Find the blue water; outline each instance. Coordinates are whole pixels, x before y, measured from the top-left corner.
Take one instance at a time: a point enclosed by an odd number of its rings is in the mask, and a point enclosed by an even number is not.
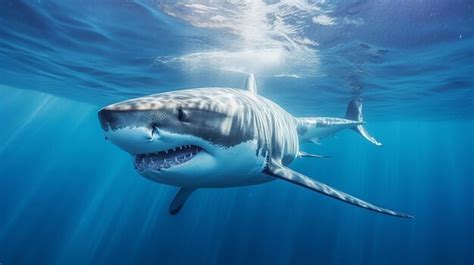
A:
[[[0,1],[0,264],[351,264],[473,264],[474,258],[474,111],[474,7],[471,1],[227,1],[209,3],[205,1],[19,1]],[[106,104],[142,95],[191,87],[214,86],[242,87],[249,72],[256,73],[260,94],[276,102],[296,116],[343,115],[345,106],[352,97],[363,98],[368,130],[384,143],[379,149],[350,131],[345,131],[319,145],[303,144],[304,151],[332,155],[330,159],[297,160],[290,167],[309,176],[374,203],[414,215],[412,220],[389,217],[347,205],[293,185],[279,181],[257,186],[221,189],[201,189],[194,193],[178,216],[168,216],[168,206],[177,188],[149,182],[134,171],[129,155],[104,140],[97,118],[97,110]]]

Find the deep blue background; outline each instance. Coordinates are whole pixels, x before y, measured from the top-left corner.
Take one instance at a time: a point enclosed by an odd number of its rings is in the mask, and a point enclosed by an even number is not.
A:
[[[413,1],[409,0],[385,1],[346,0],[342,1],[265,1],[261,6],[276,12],[288,30],[279,35],[271,30],[279,26],[272,14],[257,15],[261,8],[255,8],[257,23],[241,24],[233,31],[218,24],[198,24],[211,17],[193,11],[184,1],[146,1],[0,0],[0,265],[27,264],[423,264],[474,264],[474,256],[474,67],[474,6],[472,1],[454,0]],[[294,162],[292,168],[348,193],[386,207],[414,215],[412,220],[389,217],[347,205],[282,181],[251,187],[199,190],[192,195],[178,216],[168,216],[168,206],[177,189],[148,181],[134,172],[130,156],[103,139],[96,112],[106,104],[133,97],[184,88],[210,86],[243,87],[247,73],[220,69],[234,57],[209,58],[188,62],[189,56],[216,51],[229,55],[247,48],[256,54],[276,47],[285,53],[279,65],[255,72],[261,94],[279,104],[296,116],[343,116],[348,100],[357,97],[363,98],[368,130],[384,144],[381,148],[375,147],[351,131],[340,132],[337,139],[326,139],[321,146],[306,144],[302,150],[333,156],[329,159],[307,159]],[[264,39],[252,47],[238,30],[246,26],[255,27]],[[333,25],[314,24],[314,17],[323,14],[332,18]],[[261,57],[251,57],[242,68],[259,65]],[[280,2],[288,5],[274,9]]]
[[[176,189],[148,181],[134,172],[130,157],[103,139],[96,117],[96,106],[29,91],[0,88],[1,146],[0,191],[0,261],[4,264],[128,264],[137,262],[151,264],[359,264],[471,264],[474,260],[474,217],[472,188],[474,184],[473,147],[474,122],[465,120],[449,121],[407,121],[369,122],[367,128],[385,144],[379,149],[351,132],[341,133],[337,139],[329,139],[320,146],[305,145],[303,150],[332,155],[330,159],[310,159],[295,161],[293,168],[345,191],[376,203],[415,215],[413,220],[390,217],[347,205],[281,181],[253,187],[197,190],[177,216],[168,216],[167,209]]]

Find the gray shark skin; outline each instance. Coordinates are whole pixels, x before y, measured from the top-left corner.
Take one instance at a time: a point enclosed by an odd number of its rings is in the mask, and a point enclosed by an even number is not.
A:
[[[254,76],[250,75],[247,81],[245,90],[232,88],[200,88],[172,91],[124,101],[104,107],[98,114],[101,126],[107,139],[120,148],[132,155],[135,167],[138,173],[155,182],[181,187],[170,206],[169,214],[177,214],[183,206],[188,197],[198,188],[218,188],[253,185],[281,179],[353,205],[388,215],[408,218],[412,216],[377,206],[351,196],[310,178],[287,167],[295,158],[306,157],[322,158],[327,156],[316,155],[300,152],[299,147],[302,142],[319,143],[319,140],[332,135],[343,129],[352,129],[373,144],[382,145],[364,129],[362,113],[362,103],[358,98],[349,103],[345,118],[321,117],[296,118],[275,103],[257,94],[257,87]]]

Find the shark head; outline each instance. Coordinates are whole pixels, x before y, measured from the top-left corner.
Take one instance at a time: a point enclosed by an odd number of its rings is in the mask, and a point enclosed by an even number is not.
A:
[[[211,185],[214,179],[239,170],[236,166],[245,166],[245,160],[229,165],[228,161],[234,160],[238,157],[245,159],[245,154],[255,157],[254,134],[252,126],[248,126],[248,113],[242,109],[241,98],[235,97],[225,89],[191,89],[158,94],[125,101],[107,106],[100,110],[98,114],[100,122],[106,138],[120,148],[132,155],[136,170],[142,175],[157,182],[178,186],[202,185],[201,186]]]

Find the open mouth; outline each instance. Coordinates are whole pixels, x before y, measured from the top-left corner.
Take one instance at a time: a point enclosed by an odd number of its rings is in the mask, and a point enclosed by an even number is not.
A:
[[[152,153],[144,154],[140,154],[136,155],[134,161],[136,169],[140,171],[144,171],[146,169],[151,169],[156,171],[160,171],[161,169],[165,169],[185,163],[195,157],[203,149],[197,146],[193,145],[185,145],[163,151]]]

